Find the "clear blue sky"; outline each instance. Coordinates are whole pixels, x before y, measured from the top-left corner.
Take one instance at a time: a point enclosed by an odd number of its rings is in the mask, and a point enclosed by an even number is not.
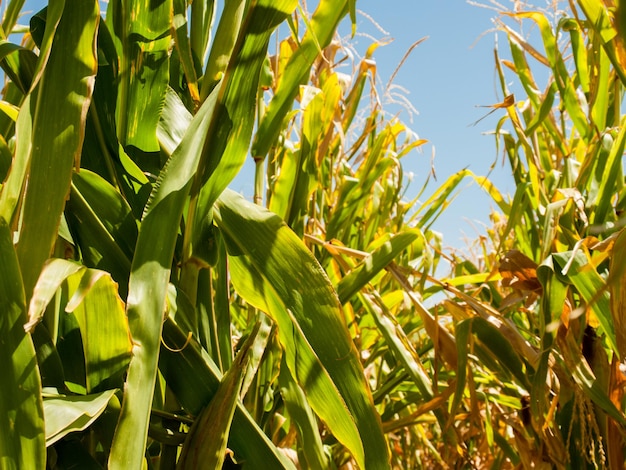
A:
[[[494,55],[495,35],[491,19],[498,15],[495,11],[471,5],[464,0],[357,0],[357,7],[375,19],[395,41],[379,50],[375,56],[381,78],[385,83],[412,43],[425,36],[429,37],[413,50],[393,82],[408,89],[408,98],[419,113],[413,120],[412,129],[429,142],[421,154],[415,152],[403,160],[406,170],[416,174],[415,185],[421,184],[430,167],[432,145],[435,149],[435,167],[438,184],[443,183],[448,176],[466,167],[478,175],[487,175],[494,161],[499,160],[490,177],[504,194],[515,190],[507,169],[502,166],[501,155],[496,155],[495,137],[485,134],[493,130],[503,112],[496,112],[475,125],[470,125],[490,110],[476,106],[495,104],[502,99],[495,72]],[[487,222],[490,208],[495,205],[477,185],[468,181],[460,195],[444,214],[435,228],[443,233],[445,245],[463,246],[462,233],[471,238],[476,236],[480,222]],[[369,20],[359,15],[358,27],[379,37],[385,36],[369,26]],[[506,38],[499,35],[499,52],[506,56]],[[370,41],[365,37],[356,39],[365,45]]]

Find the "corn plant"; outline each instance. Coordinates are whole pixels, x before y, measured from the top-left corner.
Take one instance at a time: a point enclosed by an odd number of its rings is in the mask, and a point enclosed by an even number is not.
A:
[[[9,41],[24,1],[9,1],[3,18],[1,64],[6,75],[1,121],[2,185],[0,193],[0,240],[2,264],[2,353],[9,371],[2,387],[1,459],[3,468],[50,468],[106,466],[113,468],[219,468],[227,457],[251,468],[295,468],[329,468],[351,460],[362,468],[389,468],[389,450],[371,391],[334,286],[304,242],[280,217],[225,189],[251,153],[257,162],[283,144],[284,126],[313,68],[333,58],[323,57],[342,18],[355,12],[354,1],[320,2],[311,17],[293,0],[227,1],[220,13],[212,1],[109,2],[105,13],[96,1],[52,0],[44,10],[34,15],[20,45]],[[268,49],[280,26],[288,38],[289,54],[277,54],[270,60]],[[350,103],[352,115],[358,104],[358,86]]]
[[[220,468],[228,458],[247,468],[312,468],[543,467],[572,468],[621,466],[624,459],[623,369],[625,342],[622,310],[624,125],[621,110],[625,56],[618,4],[581,0],[559,16],[520,10],[501,17],[510,53],[494,52],[505,112],[495,132],[516,183],[516,194],[507,198],[486,178],[464,171],[450,177],[423,201],[423,191],[409,201],[402,163],[424,144],[400,119],[386,115],[376,84],[375,42],[360,59],[335,33],[346,15],[355,27],[355,2],[321,1],[311,16],[296,0],[228,1],[221,10],[211,1],[110,2],[104,12],[97,1],[53,0],[23,28],[17,24],[23,0],[6,4],[0,44],[0,64],[7,75],[0,107],[0,303],[0,352],[9,371],[0,391],[0,460],[2,468],[175,468]],[[474,255],[443,253],[441,236],[431,229],[465,178],[474,178],[497,202],[492,225],[474,247]],[[254,165],[254,203],[226,189],[248,158]],[[533,23],[544,50],[519,33],[515,21]],[[519,81],[524,97],[507,89],[511,74]],[[437,279],[444,259],[453,267],[449,277]],[[537,66],[550,78],[541,86],[535,79]]]
[[[622,163],[626,134],[621,106],[624,87],[624,49],[619,2],[581,1],[564,6],[556,15],[522,8],[503,14],[498,25],[507,38],[508,54],[495,50],[497,76],[504,96],[501,108],[507,111],[496,127],[497,146],[503,151],[517,187],[514,195],[508,199],[488,182],[482,182],[499,207],[487,236],[477,242],[478,262],[456,255],[451,278],[438,285],[450,295],[440,306],[453,318],[458,360],[454,395],[448,406],[463,440],[464,459],[494,468],[509,466],[528,468],[620,468],[624,463],[624,323],[622,307],[624,173]],[[520,33],[520,28],[529,24],[536,30],[539,44]],[[511,76],[523,92],[514,95],[509,88]],[[545,84],[534,77],[548,77]]]

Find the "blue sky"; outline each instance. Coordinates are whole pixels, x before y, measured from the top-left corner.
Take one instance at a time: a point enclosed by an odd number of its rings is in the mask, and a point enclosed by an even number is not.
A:
[[[378,50],[375,57],[381,79],[385,83],[412,43],[423,37],[429,37],[413,50],[393,82],[407,89],[409,100],[419,113],[413,120],[411,127],[420,137],[429,140],[422,153],[414,152],[403,160],[405,169],[415,174],[415,186],[420,186],[430,168],[432,145],[436,149],[434,162],[438,184],[443,183],[448,176],[466,167],[478,175],[487,175],[494,161],[499,161],[489,178],[505,193],[513,193],[514,186],[500,155],[496,154],[495,138],[487,133],[493,130],[503,112],[496,112],[475,125],[470,125],[490,111],[476,106],[493,104],[502,100],[495,72],[494,59],[495,34],[492,19],[498,14],[494,11],[472,5],[462,0],[357,0],[357,7],[375,19],[395,41]],[[468,180],[459,196],[434,227],[444,234],[444,244],[460,247],[464,245],[463,236],[473,238],[483,231],[479,224],[487,222],[490,209],[494,205],[488,196],[475,184]],[[369,20],[359,14],[358,25],[362,32],[374,32],[379,39],[384,36],[369,25]],[[500,53],[506,53],[506,39],[500,35]],[[370,40],[360,36],[357,41],[366,45]]]

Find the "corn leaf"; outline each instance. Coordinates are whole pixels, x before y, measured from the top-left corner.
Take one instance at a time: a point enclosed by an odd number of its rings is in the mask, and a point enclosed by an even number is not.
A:
[[[25,0],[10,0],[7,5],[3,15],[2,22],[2,29],[4,32],[4,34],[10,34],[17,22],[20,13],[25,3]]]
[[[390,263],[402,252],[422,234],[418,229],[404,231],[395,235],[378,247],[356,266],[350,273],[343,277],[337,286],[337,293],[342,304],[345,303]]]
[[[204,188],[209,200],[216,197],[238,170],[237,161],[243,161],[252,129],[250,113],[254,110],[259,70],[264,60],[270,34],[291,10],[292,0],[278,2],[258,2],[251,8],[248,25],[255,30],[242,33],[227,72],[220,85],[208,98],[192,121],[187,132],[160,175],[145,211],[138,239],[130,277],[127,310],[133,343],[133,350],[119,425],[114,438],[109,464],[114,468],[135,468],[141,465],[147,434],[148,416],[155,383],[163,312],[170,270],[177,234],[171,227],[179,224],[192,183],[205,147],[209,147],[212,157],[208,161],[208,169],[199,171],[199,181],[203,181],[202,174],[211,175]],[[212,173],[221,164],[226,167],[223,172]],[[128,442],[138,442],[138,446],[128,446]]]
[[[97,1],[70,0],[66,2],[42,77],[34,93],[37,98],[31,99],[21,108],[19,122],[24,112],[24,133],[20,130],[17,137],[19,141],[17,156],[21,161],[18,165],[26,165],[28,169],[28,185],[24,194],[22,223],[17,250],[23,277],[25,293],[29,299],[44,262],[49,256],[56,238],[62,211],[69,191],[73,165],[78,163],[83,141],[86,115],[92,92],[97,63],[94,48],[99,10]]]
[[[44,398],[43,403],[46,426],[46,445],[50,446],[70,433],[82,431],[88,427],[104,412],[109,401],[116,391],[115,389],[84,396],[53,396]]]
[[[299,442],[306,465],[301,461],[300,464],[304,468],[316,469],[317,468],[330,468],[329,457],[325,454],[323,444],[318,431],[318,423],[315,416],[308,403],[306,395],[304,392],[292,378],[287,370],[287,364],[283,361],[278,379],[281,394],[288,412],[294,423],[298,432]]]
[[[184,256],[195,256],[204,262],[209,262],[210,257],[203,249],[204,241],[209,237],[212,225],[210,211],[215,200],[240,170],[246,158],[254,125],[260,74],[266,56],[271,34],[278,25],[286,19],[296,6],[296,0],[283,0],[279,2],[270,2],[266,0],[250,6],[238,39],[220,85],[219,102],[213,117],[211,132],[211,144],[205,146],[192,194],[192,203],[187,222],[193,227],[190,239],[190,245],[185,248],[189,254]]]
[[[67,278],[76,273],[85,269],[82,265],[66,260],[56,258],[50,260],[45,264],[35,287],[29,304],[28,313],[28,321],[25,326],[26,331],[32,332],[43,316],[46,308],[62,284]]]
[[[622,230],[616,239],[611,259],[611,278],[609,283],[611,291],[611,298],[610,302],[612,319],[615,326],[616,338],[616,343],[620,360],[626,359],[626,293],[624,281],[626,262],[626,230]]]
[[[5,222],[0,218],[0,291],[0,358],[3,365],[3,373],[2,398],[0,402],[0,467],[15,470],[29,468],[45,468],[45,442],[43,408],[41,393],[41,383],[34,348],[30,336],[24,330],[23,326],[26,320],[26,306],[17,257],[12,242],[11,232]]]
[[[73,276],[68,279],[69,290],[72,294],[66,308],[67,313],[73,313],[78,323],[80,330],[84,355],[86,378],[86,391],[90,393],[101,390],[106,381],[114,377],[120,378],[125,370],[130,358],[131,347],[128,328],[128,324],[123,303],[119,297],[117,290],[117,286],[108,273],[89,270],[82,276]]]
[[[264,157],[273,145],[282,127],[282,121],[291,108],[294,98],[298,95],[300,85],[304,84],[309,76],[311,67],[315,59],[319,56],[320,50],[326,47],[330,42],[338,24],[348,11],[348,0],[321,0],[310,22],[310,27],[305,34],[299,47],[290,58],[275,95],[269,105],[265,115],[259,126],[253,146],[252,153],[254,157]]]
[[[166,318],[162,335],[164,344],[161,348],[160,369],[180,404],[192,414],[199,414],[215,394],[223,377],[219,370],[203,348],[193,339],[188,338],[171,318]],[[238,404],[234,414],[228,446],[233,450],[238,462],[249,462],[257,470],[295,469],[294,465],[283,456],[255,422],[243,406]]]
[[[132,2],[110,2],[106,21],[111,23],[117,45],[119,60],[119,81],[116,111],[117,134],[120,142],[129,150],[132,146],[143,152],[159,152],[156,131],[169,77],[169,58],[172,0],[153,2],[149,0],[141,0]]]
[[[233,283],[238,292],[252,304],[270,314],[278,325],[281,344],[285,350],[287,363],[292,374],[306,392],[313,409],[326,423],[335,436],[352,452],[359,465],[365,468],[387,468],[388,456],[379,418],[373,405],[369,389],[364,379],[362,367],[353,347],[337,297],[323,271],[311,254],[279,217],[250,203],[227,190],[219,200],[217,206],[216,221],[225,238],[230,255]]]
[[[577,251],[554,254],[552,255],[555,262],[560,269],[562,274],[577,288],[585,302],[589,303],[589,307],[595,315],[603,331],[606,335],[606,340],[609,347],[614,351],[619,354],[616,338],[615,328],[611,314],[610,301],[608,293],[605,288],[605,282],[589,261],[584,252]]]
[[[204,466],[208,468],[222,468],[230,429],[249,360],[249,353],[259,330],[260,323],[257,324],[238,353],[231,367],[221,380],[217,390],[210,403],[202,412],[195,421],[188,434],[176,468],[184,470],[192,470]]]
[[[222,12],[216,33],[212,43],[207,65],[204,76],[202,87],[202,98],[205,99],[224,73],[226,69],[235,45],[244,15],[247,2],[240,0],[230,0],[225,3],[223,12]]]
[[[79,173],[73,175],[67,214],[67,218],[72,231],[80,242],[80,246],[84,264],[90,267],[106,270],[111,273],[114,280],[119,283],[122,295],[126,296],[128,280],[133,250],[136,243],[138,231],[137,223],[126,201],[118,191],[100,176],[82,168]]]

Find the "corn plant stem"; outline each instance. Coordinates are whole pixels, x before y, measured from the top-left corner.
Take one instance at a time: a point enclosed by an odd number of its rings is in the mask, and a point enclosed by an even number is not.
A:
[[[264,159],[260,158],[255,158],[255,168],[254,199],[254,203],[258,205],[262,205],[263,201],[264,177]]]

